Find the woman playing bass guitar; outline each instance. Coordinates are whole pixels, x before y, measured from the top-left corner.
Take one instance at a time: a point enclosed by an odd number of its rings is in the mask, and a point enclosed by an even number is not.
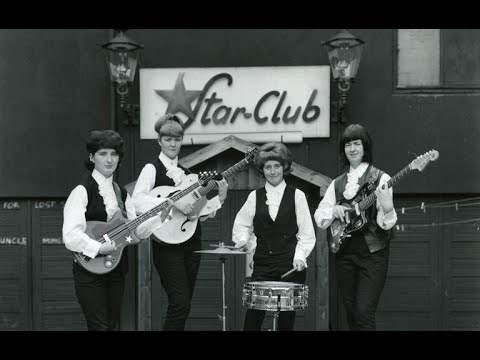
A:
[[[62,234],[66,248],[88,259],[93,259],[99,256],[111,254],[116,250],[116,242],[111,239],[93,239],[86,233],[88,222],[109,222],[121,212],[125,219],[136,219],[135,210],[132,200],[124,187],[118,186],[113,180],[113,175],[124,155],[124,142],[118,133],[112,130],[91,131],[86,141],[88,157],[84,164],[89,171],[79,184],[71,192],[65,204]],[[73,276],[75,287],[75,292],[85,317],[88,330],[119,330],[120,312],[124,290],[125,276],[128,269],[128,258],[126,252],[118,265],[110,272],[103,274],[91,273],[81,266],[75,258],[73,264]],[[162,224],[170,209],[168,208],[158,216],[152,217],[138,226],[130,235],[135,238],[146,238]]]

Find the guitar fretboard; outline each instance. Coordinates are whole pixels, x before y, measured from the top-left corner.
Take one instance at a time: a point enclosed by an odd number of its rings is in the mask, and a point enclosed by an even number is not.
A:
[[[232,176],[232,175],[240,170],[248,164],[248,159],[244,159],[242,160],[223,172],[222,173],[221,175],[225,178]],[[217,186],[215,182],[209,182],[208,185],[199,189],[199,193],[203,196],[213,189]]]
[[[410,164],[404,168],[399,172],[392,177],[386,184],[389,189],[391,187],[399,181],[405,176],[409,173],[411,172],[411,166]],[[365,210],[369,207],[376,201],[377,197],[374,191],[370,195],[367,196],[367,197],[358,203],[360,211],[364,211]]]
[[[122,229],[118,228],[114,229],[112,234],[109,234],[109,236],[115,236],[127,229],[128,233],[132,231],[139,225],[150,218],[156,215],[168,207],[168,203],[169,202],[165,201],[160,204],[154,207],[148,211],[129,222],[123,225],[126,226]],[[185,189],[176,193],[169,198],[171,200],[174,202],[178,200],[193,191],[197,188],[201,186],[204,182],[212,179],[217,175],[211,174],[198,181],[196,182]]]

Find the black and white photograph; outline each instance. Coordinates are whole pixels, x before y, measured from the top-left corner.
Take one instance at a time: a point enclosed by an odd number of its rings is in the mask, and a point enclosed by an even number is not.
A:
[[[0,29],[0,241],[0,332],[241,332],[325,333],[368,332],[475,332],[480,330],[480,117],[480,29],[464,29],[28,29]]]

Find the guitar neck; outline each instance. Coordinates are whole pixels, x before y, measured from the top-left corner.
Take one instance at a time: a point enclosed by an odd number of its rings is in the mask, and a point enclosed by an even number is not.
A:
[[[178,200],[188,194],[200,187],[198,191],[202,197],[207,193],[212,190],[216,187],[215,183],[209,181],[215,177],[215,175],[211,175],[206,178],[202,179],[202,183],[196,182],[185,189],[168,198],[174,202]],[[131,230],[133,230],[139,225],[150,218],[156,215],[168,207],[167,201],[165,201],[151,209],[125,225]],[[248,164],[248,160],[244,159],[237,163],[228,169],[224,171],[221,175],[226,178],[232,175],[241,169]],[[204,187],[200,186],[207,181],[209,183]]]
[[[210,180],[214,179],[216,175],[212,174],[189,186],[189,187],[168,198],[174,202],[189,194],[198,188],[201,188],[197,191],[203,196],[216,187],[216,183]],[[168,207],[168,202],[165,201],[151,209],[130,222],[126,223],[125,226],[129,231],[135,230],[140,224],[164,210]],[[246,158],[245,158],[223,172],[221,175],[225,178],[229,177],[240,170],[248,164],[251,157],[255,155],[258,150],[255,149],[250,151]],[[204,187],[202,185],[206,183],[208,184]]]
[[[388,189],[389,188],[391,187],[398,182],[404,177],[411,172],[411,168],[410,164],[404,168],[399,172],[392,177],[386,184]],[[377,197],[374,191],[370,194],[366,198],[359,202],[359,207],[361,211],[365,210],[369,207],[376,201]]]
[[[129,229],[129,230],[133,230],[142,223],[152,217],[156,215],[162,211],[167,208],[169,202],[165,201],[151,209],[133,220],[132,221],[125,224]],[[169,199],[173,200],[174,196],[173,196]]]
[[[246,160],[248,159],[244,159],[242,160],[223,172],[221,174],[223,178],[227,178],[231,176],[243,168],[250,163]],[[203,187],[202,187],[197,191],[199,192],[201,196],[203,196],[216,187],[216,183],[214,182],[209,182],[207,186]]]
[[[125,225],[130,229],[128,230],[133,230],[139,225],[150,218],[158,214],[164,210],[168,207],[168,203],[169,202],[165,201],[160,204],[156,206],[151,209]],[[193,191],[201,185],[200,182],[197,181],[185,189],[178,192],[169,198],[171,200],[174,202],[185,196]],[[210,175],[204,180],[207,181],[212,178],[216,175]]]

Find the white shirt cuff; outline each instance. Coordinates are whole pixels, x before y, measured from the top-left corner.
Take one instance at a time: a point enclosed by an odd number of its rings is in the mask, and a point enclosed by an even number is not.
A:
[[[91,258],[95,258],[98,254],[101,244],[100,242],[94,240],[90,240],[85,248],[85,249],[83,252],[83,254]]]

